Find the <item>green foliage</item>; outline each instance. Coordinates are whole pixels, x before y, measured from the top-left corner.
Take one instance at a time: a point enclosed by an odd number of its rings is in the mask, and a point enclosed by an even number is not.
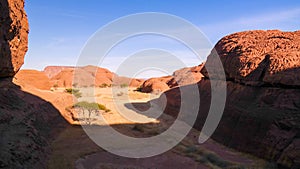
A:
[[[64,92],[70,93],[68,94],[72,94],[76,97],[79,98],[83,95],[82,94],[79,89],[75,89],[69,88],[64,90],[66,91]]]
[[[198,151],[196,147],[194,146],[190,146],[186,148],[185,153],[196,153]]]
[[[121,88],[125,88],[128,87],[128,84],[125,83],[120,85]]]
[[[111,87],[111,84],[108,84],[104,83],[98,86],[101,88]]]
[[[219,167],[224,168],[225,168],[231,165],[230,162],[226,161],[222,159],[216,155],[211,153],[207,153],[209,154],[204,154],[203,157],[204,159],[209,161],[211,163]]]
[[[90,111],[93,110],[104,110],[106,112],[110,112],[110,109],[107,109],[106,106],[105,106],[101,104],[95,103],[96,102],[90,103],[91,102],[81,101],[83,102],[79,102],[73,105],[72,107],[75,108],[82,108]]]

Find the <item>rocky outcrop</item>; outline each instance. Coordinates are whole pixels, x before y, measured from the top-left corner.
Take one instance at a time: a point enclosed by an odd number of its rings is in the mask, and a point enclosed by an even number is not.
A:
[[[205,76],[198,84],[200,95],[200,109],[196,123],[194,127],[200,130],[205,122],[211,103],[211,81],[218,81],[220,68],[215,65],[214,60],[218,53],[224,66],[227,82],[227,99],[223,116],[212,138],[225,145],[242,151],[247,152],[277,163],[279,168],[300,168],[300,146],[299,141],[300,137],[300,93],[299,78],[300,64],[298,51],[300,47],[299,40],[300,35],[299,31],[295,32],[267,31],[249,31],[232,34],[221,39],[209,55],[205,66],[210,66],[210,74],[208,74],[205,67],[201,71]],[[165,92],[167,99],[167,104],[165,112],[176,117],[180,107],[180,88],[175,88]]]
[[[15,75],[23,64],[24,60],[25,53],[27,52],[28,46],[28,32],[29,32],[27,16],[24,10],[24,0],[4,0],[0,2],[0,61],[1,59],[0,66],[0,77],[11,77]]]
[[[50,79],[52,83],[53,83],[55,87],[64,87],[68,88],[75,87],[87,87],[94,86],[98,87],[104,84],[108,85],[112,84],[112,79],[114,75],[115,74],[106,69],[97,67],[95,66],[85,66],[83,67],[72,67],[74,68],[67,67],[69,68],[63,67],[61,68],[59,73],[58,73]],[[58,68],[55,70],[59,70]]]
[[[60,115],[59,111],[50,103],[38,97],[21,90],[20,87],[12,83],[13,76],[17,73],[23,63],[25,54],[27,50],[28,30],[27,16],[24,10],[24,0],[2,0],[0,4],[0,57],[1,61],[0,66],[0,144],[0,168],[22,168],[26,169],[33,168],[46,168],[48,155],[49,155],[50,151],[49,145],[55,135],[66,125],[65,121]],[[33,73],[34,76],[38,74]]]
[[[44,90],[50,90],[53,85],[50,81],[50,80],[43,72],[35,70],[20,70],[15,76],[13,80],[14,83],[22,87],[23,88],[34,88]]]
[[[242,32],[229,35],[223,38],[216,44],[215,49],[221,60],[224,68],[227,79],[236,82],[254,86],[268,85],[275,86],[300,86],[300,78],[299,74],[300,60],[300,31],[292,32],[283,32],[276,30],[270,31],[254,31]],[[214,51],[207,59],[212,62],[206,64],[216,70],[220,70],[213,64]],[[205,68],[202,72],[206,77],[213,76],[218,76],[218,72],[212,73],[209,76]]]
[[[53,66],[45,68],[44,72],[49,76],[53,76],[50,79],[52,84],[56,87],[63,87],[67,88],[76,87],[104,87],[113,85],[117,85],[118,86],[123,85],[132,87],[136,87],[140,86],[143,82],[143,80],[139,79],[125,77],[119,76],[116,74],[112,72],[107,69],[89,65],[90,66],[76,67],[67,67],[63,66],[62,68],[59,68],[59,66]],[[54,72],[58,73],[54,76],[52,75],[56,74]]]
[[[169,84],[176,84],[174,85],[176,86],[169,85],[170,87],[170,88],[178,86],[182,86],[196,83],[201,80],[202,77],[204,77],[200,71],[201,71],[204,65],[204,63],[201,63],[200,65],[192,67],[184,68],[178,70],[174,72],[172,76],[173,76],[172,83]]]
[[[66,69],[73,69],[76,67],[70,66],[49,66],[45,67],[43,71],[46,75],[48,78],[52,78],[58,74],[62,71]]]
[[[163,76],[165,77],[151,78],[147,80],[139,87],[139,91],[146,93],[157,92],[161,92],[165,91],[169,89],[169,86],[167,84],[174,78],[171,76]]]
[[[140,85],[138,90],[145,93],[158,93],[163,92],[170,89],[178,86],[182,86],[190,84],[196,83],[201,80],[203,76],[200,72],[204,64],[204,63],[201,64],[197,66],[184,68],[178,70],[174,72],[172,76],[168,76],[153,78],[151,78],[147,80],[141,85]]]

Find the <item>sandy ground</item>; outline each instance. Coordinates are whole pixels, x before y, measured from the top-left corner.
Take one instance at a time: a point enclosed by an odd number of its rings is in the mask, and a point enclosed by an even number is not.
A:
[[[83,157],[77,160],[75,163],[77,169],[91,169],[111,168],[115,169],[132,168],[185,168],[189,169],[204,168],[222,168],[225,166],[237,167],[242,166],[253,166],[263,162],[260,160],[225,147],[209,139],[206,143],[200,145],[197,141],[200,133],[196,130],[192,129],[182,142],[169,151],[160,155],[152,157],[139,159],[129,158],[117,156],[105,151],[100,151]],[[150,100],[158,97],[160,95],[154,95],[137,92],[132,89],[127,90],[127,88],[98,88],[94,90],[88,89],[79,89],[83,94],[79,101],[86,101],[93,102],[95,101],[104,105],[112,111],[105,113],[95,124],[102,126],[112,125],[118,131],[132,137],[150,137],[158,134],[166,130],[174,122],[173,118],[165,114],[158,119],[154,118],[160,116],[159,112],[161,111],[156,105],[147,103]],[[152,110],[145,115],[144,110]]]
[[[155,118],[151,118],[147,116],[142,114],[142,111],[134,110],[128,108],[128,106],[134,107],[131,104],[138,103],[146,103],[150,100],[158,97],[160,95],[155,95],[137,92],[133,90],[136,88],[132,88],[126,89],[128,88],[113,87],[115,88],[94,88],[96,89],[88,88],[81,88],[80,91],[82,93],[82,97],[77,100],[80,101],[96,102],[106,106],[111,111],[106,113],[102,113],[103,119],[100,116],[98,121],[93,123],[99,125],[108,125],[127,124],[144,123],[148,123],[152,122],[155,123],[159,123]]]
[[[137,158],[129,158],[118,156],[108,152],[93,142],[80,126],[69,126],[52,143],[52,153],[49,158],[49,169],[66,168],[89,169],[138,169],[145,168],[149,169],[156,168],[168,169],[170,168],[179,169],[183,168],[187,169],[210,168],[265,168],[261,166],[268,165],[265,161],[246,154],[241,153],[221,145],[210,139],[203,144],[198,144],[199,131],[192,129],[186,137],[177,145],[170,150],[162,154],[153,157],[136,159]],[[161,115],[161,109],[153,103],[147,102],[160,96],[156,94],[147,94],[134,91],[134,88],[124,88],[117,87],[113,88],[96,88],[95,90],[91,88],[81,88],[82,97],[76,101],[83,101],[96,102],[104,105],[112,111],[103,113],[92,123],[101,130],[109,126],[121,133],[130,137],[139,138],[143,138],[155,136],[167,130],[174,123],[174,118],[167,115]],[[65,107],[72,105],[75,101],[71,95],[64,92],[65,89],[61,88],[53,91],[49,91],[33,89],[27,89],[27,91],[39,96],[50,102],[61,111],[65,111]],[[122,151],[128,151],[124,146]]]

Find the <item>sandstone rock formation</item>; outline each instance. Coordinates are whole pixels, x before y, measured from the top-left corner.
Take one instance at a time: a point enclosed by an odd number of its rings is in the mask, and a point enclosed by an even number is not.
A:
[[[174,72],[172,76],[167,76],[155,78],[151,78],[147,80],[141,85],[140,84],[139,89],[140,91],[145,93],[158,92],[158,93],[163,92],[169,89],[174,87],[187,85],[190,84],[196,83],[201,80],[203,76],[200,72],[204,64],[204,63],[201,64],[197,66],[184,68],[178,70]]]
[[[167,84],[174,78],[171,76],[163,76],[165,77],[151,78],[147,80],[141,85],[139,90],[142,92],[146,93],[157,92],[161,92],[165,91],[169,89],[169,86]]]
[[[0,77],[11,77],[15,75],[15,74],[20,68],[23,65],[25,53],[27,52],[28,46],[27,47],[28,39],[28,32],[29,32],[27,16],[24,10],[24,0],[9,0],[7,1],[5,0],[0,2],[0,54]]]
[[[28,28],[27,17],[24,8],[24,0],[2,0],[0,3],[0,54],[1,61],[0,66],[0,142],[0,168],[34,168],[46,168],[47,161],[47,157],[50,151],[49,144],[52,139],[59,130],[66,125],[65,121],[60,115],[57,109],[51,104],[41,98],[20,90],[20,87],[12,83],[12,78],[18,71],[23,63],[25,54],[27,50]],[[34,77],[37,74],[33,73]]]
[[[46,75],[47,76],[49,77],[47,78],[51,78],[55,76],[61,72],[63,70],[68,69],[72,69],[76,67],[70,66],[48,66],[46,67],[45,67],[43,71]]]
[[[114,85],[124,85],[132,87],[136,87],[140,86],[143,82],[143,80],[139,79],[125,77],[119,76],[116,74],[112,72],[107,69],[88,65],[90,66],[78,67],[68,67],[62,66],[61,68],[58,66],[50,66],[46,68],[45,68],[44,72],[49,76],[52,84],[57,87],[64,87],[68,88],[75,87],[102,87]]]
[[[131,87],[135,87],[136,88],[140,86],[144,83],[145,80],[139,79],[131,79],[129,85]]]
[[[172,76],[175,77],[171,80],[175,82],[171,83],[172,84],[177,84],[178,86],[182,86],[190,84],[196,83],[201,80],[201,79],[203,76],[201,72],[200,72],[202,69],[204,65],[204,63],[201,63],[200,65],[192,67],[179,69],[180,70],[175,71]],[[170,88],[174,87],[177,85],[173,86],[171,84]]]
[[[15,76],[13,82],[18,85],[19,85],[23,88],[34,88],[44,90],[50,90],[53,85],[50,81],[50,79],[42,72],[35,70],[20,70]]]
[[[237,82],[256,86],[259,85],[269,85],[273,86],[277,85],[296,86],[300,85],[299,67],[300,65],[300,31],[292,32],[283,32],[276,30],[270,31],[256,31],[242,32],[229,35],[223,38],[216,44],[215,48],[223,64],[227,79]],[[216,70],[219,68],[214,67],[214,62],[206,63]],[[213,53],[208,57],[208,61],[212,61],[214,55]],[[204,69],[202,72],[207,78],[209,76]],[[212,74],[210,76],[217,76],[218,71]]]
[[[299,31],[293,32],[269,31],[249,31],[232,34],[221,39],[209,55],[205,66],[211,66],[210,73],[209,75],[204,67],[201,71],[206,78],[201,80],[198,84],[200,95],[200,108],[195,126],[200,131],[205,121],[211,104],[211,81],[218,81],[220,68],[215,66],[214,60],[218,52],[225,70],[227,82],[227,99],[223,116],[212,138],[225,145],[276,162],[279,168],[300,168],[300,146],[299,142],[300,138],[300,95],[299,74],[300,68],[299,51],[300,45],[299,40],[300,36]],[[176,116],[180,108],[180,91],[178,87],[165,92],[167,99],[166,113]]]

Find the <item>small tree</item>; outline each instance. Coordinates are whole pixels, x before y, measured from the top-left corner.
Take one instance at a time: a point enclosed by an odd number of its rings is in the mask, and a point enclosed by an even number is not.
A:
[[[85,123],[90,125],[93,120],[91,117],[94,113],[95,114],[99,113],[100,110],[103,110],[105,112],[109,112],[110,110],[106,108],[106,106],[94,102],[92,103],[84,101],[80,102],[79,102],[73,105],[72,108],[77,110],[81,114],[83,118],[79,118],[82,119],[84,122],[85,120]],[[87,112],[87,116],[86,114]]]
[[[109,84],[103,83],[98,87],[103,88],[105,88],[109,86],[107,85]]]
[[[69,88],[64,90],[66,91],[64,92],[70,93],[68,94],[73,94],[76,98],[80,98],[82,95],[82,94],[79,89],[75,89]]]
[[[125,83],[120,85],[121,88],[125,88],[128,87],[128,84]]]
[[[58,87],[58,84],[54,84],[53,86],[56,91]]]

